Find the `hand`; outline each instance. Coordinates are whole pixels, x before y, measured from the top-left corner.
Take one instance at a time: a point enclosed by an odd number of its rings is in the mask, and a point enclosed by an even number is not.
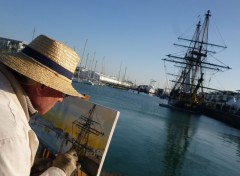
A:
[[[60,168],[61,169],[65,172],[67,176],[70,176],[72,173],[77,167],[76,167],[78,159],[77,152],[73,149],[71,149],[64,154],[58,155],[53,161],[53,166],[56,167]]]

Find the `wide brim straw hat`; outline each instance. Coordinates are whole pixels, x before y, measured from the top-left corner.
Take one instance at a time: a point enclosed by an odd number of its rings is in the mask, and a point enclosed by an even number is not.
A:
[[[84,97],[80,93],[75,90],[72,85],[72,78],[74,74],[76,67],[80,60],[80,59],[76,52],[67,46],[44,35],[40,35],[34,39],[31,43],[18,53],[9,53],[0,55],[0,61],[4,64],[23,75],[31,79],[44,85],[59,91],[65,94],[73,96]]]

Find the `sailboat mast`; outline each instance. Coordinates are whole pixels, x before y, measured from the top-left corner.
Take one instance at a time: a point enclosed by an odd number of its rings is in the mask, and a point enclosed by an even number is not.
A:
[[[209,23],[209,19],[211,15],[210,14],[210,9],[209,11],[208,9],[207,14],[205,14],[205,20],[203,24],[203,33],[202,40],[201,44],[200,53],[202,53],[202,50],[206,52],[203,54],[204,58],[200,60],[202,61],[199,63],[202,63],[205,59],[206,58],[208,53],[207,54],[208,50],[207,46],[208,40],[208,33]],[[201,78],[198,80],[202,80],[199,84],[201,87],[201,93],[203,96],[203,71],[202,69],[204,68],[200,67]],[[205,46],[204,44],[205,42]]]
[[[205,52],[205,59],[207,56],[207,50],[208,52],[207,48],[208,44],[207,46],[208,40],[208,33],[209,23],[209,19],[211,15],[210,14],[210,9],[209,11],[208,9],[207,14],[205,14],[206,18],[205,16],[205,20],[203,24],[202,39],[201,46],[200,50],[201,48],[200,53],[203,49]]]
[[[191,41],[188,47],[188,49],[184,58],[185,59],[187,64],[186,64],[185,68],[181,71],[181,75],[178,79],[178,80],[174,86],[173,90],[175,90],[175,89],[179,91],[187,92],[191,92],[192,88],[191,84],[192,85],[194,85],[194,80],[195,78],[191,75],[195,75],[193,73],[193,68],[195,64],[194,63],[194,58],[193,56],[197,49],[198,40],[199,40],[200,29],[201,25],[199,20],[195,32]]]
[[[83,63],[85,51],[88,39],[86,39],[84,46],[82,57],[80,64],[80,68],[82,63]]]
[[[200,84],[201,86],[202,86],[203,78],[202,62],[204,61],[207,56],[207,50],[208,36],[209,18],[211,15],[209,9],[206,15],[205,14],[205,19],[203,24],[201,28],[200,20],[197,26],[196,31],[193,38],[191,43],[190,44],[189,50],[187,56],[187,61],[190,63],[186,66],[190,68],[189,69],[186,76],[186,81],[184,81],[184,85],[189,87],[189,92],[192,93],[196,93],[196,92],[199,87],[200,86],[195,86]],[[199,84],[199,80],[201,80],[201,81]],[[188,86],[192,85],[191,86],[191,87]]]

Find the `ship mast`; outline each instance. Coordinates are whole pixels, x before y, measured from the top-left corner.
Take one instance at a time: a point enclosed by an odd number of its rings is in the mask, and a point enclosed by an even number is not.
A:
[[[94,112],[96,108],[96,104],[95,103],[91,109],[90,109],[87,117],[81,115],[79,119],[72,122],[73,128],[74,126],[76,127],[80,130],[77,137],[76,142],[75,140],[74,145],[78,153],[78,155],[83,156],[84,156],[87,150],[90,150],[88,143],[89,135],[92,134],[97,136],[102,135],[104,135],[104,133],[94,128],[94,124],[99,124],[95,121],[93,119]]]

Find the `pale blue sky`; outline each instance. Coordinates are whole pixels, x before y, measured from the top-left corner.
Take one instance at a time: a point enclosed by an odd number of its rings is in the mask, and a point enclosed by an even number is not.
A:
[[[215,78],[214,88],[229,90],[235,90],[240,89],[240,55],[240,0],[73,0],[69,1],[59,0],[45,0],[37,1],[27,0],[23,1],[17,0],[0,1],[0,36],[3,37],[30,42],[35,28],[35,35],[44,34],[65,43],[76,50],[78,54],[82,57],[85,41],[88,40],[83,60],[83,64],[85,64],[87,53],[89,53],[89,59],[92,59],[95,51],[95,58],[98,62],[97,67],[97,71],[102,71],[103,64],[105,69],[105,73],[113,76],[117,76],[121,65],[122,69],[121,74],[127,68],[126,78],[138,84],[148,84],[152,78],[157,81],[157,85],[163,88],[165,85],[165,73],[162,59],[165,58],[166,54],[174,53],[177,49],[172,44],[177,41],[177,37],[187,30],[190,26],[194,26],[199,19],[200,14],[203,20],[203,16],[209,9],[211,12],[213,21],[218,28],[228,48],[215,57],[231,67],[233,69],[226,72],[218,74]]]

